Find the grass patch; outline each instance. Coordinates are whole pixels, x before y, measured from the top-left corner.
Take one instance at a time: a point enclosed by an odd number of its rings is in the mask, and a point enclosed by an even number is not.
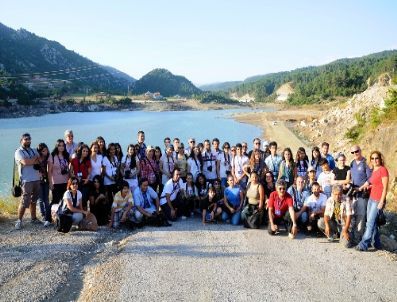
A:
[[[356,125],[352,127],[346,132],[345,137],[353,142],[358,142],[362,136],[363,136],[366,122],[365,118],[359,113],[356,113],[354,116],[355,120],[356,118],[357,123]]]
[[[19,199],[20,198],[15,198],[11,196],[9,197],[0,197],[0,214],[3,215],[7,216],[8,215],[16,215],[18,211]]]

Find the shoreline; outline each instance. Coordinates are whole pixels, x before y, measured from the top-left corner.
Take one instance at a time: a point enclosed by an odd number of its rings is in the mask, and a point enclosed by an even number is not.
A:
[[[19,118],[26,117],[41,116],[49,114],[55,114],[69,112],[96,112],[119,111],[153,111],[157,112],[174,111],[194,111],[217,110],[232,109],[249,108],[253,108],[253,105],[241,104],[220,104],[214,103],[204,104],[194,100],[188,100],[184,101],[134,101],[129,104],[121,104],[119,105],[103,103],[82,104],[78,103],[71,104],[65,103],[42,104],[34,105],[16,105],[9,107],[0,107],[0,119]]]
[[[279,150],[282,150],[287,147],[291,148],[294,156],[296,151],[300,147],[304,147],[307,154],[309,154],[312,146],[302,138],[297,135],[294,131],[293,125],[289,121],[297,119],[299,115],[306,115],[306,112],[296,109],[284,109],[274,104],[275,112],[261,112],[241,113],[233,115],[234,119],[239,122],[253,125],[262,129],[262,133],[261,137],[262,141],[266,140],[268,142],[273,141],[277,141]]]

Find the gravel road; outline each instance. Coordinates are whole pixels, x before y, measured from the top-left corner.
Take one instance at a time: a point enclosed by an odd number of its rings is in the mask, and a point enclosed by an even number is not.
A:
[[[94,261],[95,265],[90,265],[86,268],[83,288],[79,300],[84,301],[276,301],[322,301],[326,300],[339,301],[397,301],[397,274],[396,255],[380,251],[361,253],[351,249],[345,249],[337,243],[328,243],[325,239],[301,236],[294,240],[289,240],[286,236],[270,237],[265,230],[249,230],[228,225],[202,225],[198,219],[177,222],[170,228],[145,228],[136,232],[109,248],[114,251]]]
[[[265,230],[251,230],[220,224],[203,226],[197,218],[176,222],[171,228],[159,228],[147,227],[133,231],[127,230],[112,231],[104,227],[97,232],[74,231],[65,235],[39,225],[27,223],[21,231],[13,230],[13,221],[0,222],[0,301],[215,301],[284,301],[288,300],[307,301],[397,301],[397,255],[383,251],[362,253],[345,249],[337,243],[328,243],[325,239],[300,236],[295,240],[290,240],[286,236],[270,237]]]

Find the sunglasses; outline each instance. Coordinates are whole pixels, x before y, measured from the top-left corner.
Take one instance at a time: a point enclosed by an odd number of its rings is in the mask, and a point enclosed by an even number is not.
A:
[[[195,143],[195,141],[189,141],[189,143]]]
[[[281,191],[285,191],[286,190],[285,187],[279,187],[278,190]]]
[[[360,152],[360,150],[354,150],[356,151],[351,151],[351,154],[356,154]]]

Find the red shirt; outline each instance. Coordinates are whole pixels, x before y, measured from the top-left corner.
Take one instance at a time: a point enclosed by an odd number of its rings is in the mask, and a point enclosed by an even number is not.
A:
[[[72,159],[71,164],[73,168],[74,174],[77,178],[79,172],[83,173],[82,174],[82,179],[87,179],[88,177],[88,169],[91,168],[91,161],[89,160],[90,159],[84,160],[81,164],[78,158],[77,157]]]
[[[268,207],[274,209],[274,214],[276,218],[283,217],[290,207],[293,207],[293,200],[291,196],[291,195],[286,192],[281,200],[277,192],[275,191],[270,194],[270,196],[268,202]]]
[[[370,198],[375,201],[379,202],[381,198],[383,190],[382,178],[384,177],[388,177],[389,176],[388,171],[385,167],[381,166],[378,170],[372,172],[372,176],[370,177],[369,181],[372,186],[371,189]]]

